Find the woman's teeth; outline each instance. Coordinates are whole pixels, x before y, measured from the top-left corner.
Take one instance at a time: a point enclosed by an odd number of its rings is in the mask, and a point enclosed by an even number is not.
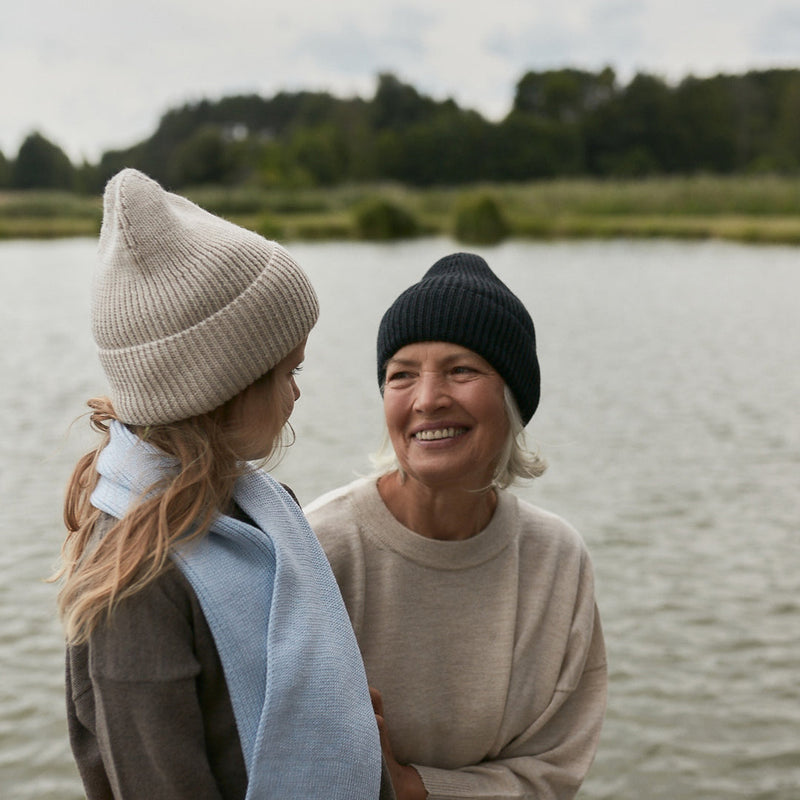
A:
[[[449,428],[437,429],[420,431],[415,434],[415,439],[427,441],[453,438],[464,433],[466,429],[450,427]]]

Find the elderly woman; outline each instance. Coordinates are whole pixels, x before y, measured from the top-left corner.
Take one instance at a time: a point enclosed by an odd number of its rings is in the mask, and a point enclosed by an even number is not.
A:
[[[591,563],[582,539],[567,522],[505,491],[515,478],[539,476],[545,465],[524,447],[523,429],[538,407],[540,383],[533,322],[525,307],[478,255],[459,253],[441,259],[417,283],[402,293],[383,316],[378,335],[378,375],[394,462],[377,477],[361,479],[317,499],[306,511],[333,567],[361,648],[379,719],[382,742],[398,798],[572,798],[593,761],[605,710],[607,677],[604,643],[595,598]]]

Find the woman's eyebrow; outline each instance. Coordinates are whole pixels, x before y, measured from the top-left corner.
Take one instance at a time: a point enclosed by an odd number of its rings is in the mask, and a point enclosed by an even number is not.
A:
[[[388,360],[386,364],[387,368],[391,365],[412,366],[418,364],[419,360],[398,358],[393,357]]]
[[[436,366],[448,366],[454,362],[465,360],[471,355],[467,352],[460,352],[447,355],[440,358],[435,361]],[[393,366],[417,366],[421,363],[422,359],[402,358],[391,357],[386,363],[386,367]]]

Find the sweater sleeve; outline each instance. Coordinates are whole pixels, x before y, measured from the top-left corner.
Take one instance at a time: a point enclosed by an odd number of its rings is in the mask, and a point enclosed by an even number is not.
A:
[[[174,569],[166,580],[162,577],[119,605],[109,622],[95,630],[87,646],[69,649],[68,658],[68,702],[72,743],[90,800],[94,796],[108,797],[108,788],[115,798],[191,798],[195,800],[218,800],[224,796],[209,762],[199,691],[201,666],[194,651],[192,604]]]
[[[584,544],[572,534],[557,539],[562,544],[554,550],[566,554],[556,561],[561,566],[547,570],[552,582],[545,592],[531,584],[520,593],[535,605],[519,600],[517,641],[505,715],[506,721],[514,720],[514,733],[495,756],[461,769],[446,770],[416,765],[431,800],[568,800],[575,797],[594,759],[605,713],[607,697],[607,662],[601,622],[595,599],[593,568]],[[533,622],[533,606],[546,601],[563,609],[555,618],[565,615],[565,626],[550,624],[546,632]],[[546,703],[530,703],[529,699],[538,694],[536,687],[548,673],[553,676],[544,683],[552,687]]]
[[[462,769],[447,770],[428,766],[414,765],[421,776],[430,800],[565,800],[575,796],[592,762],[596,751],[606,707],[607,671],[602,630],[599,618],[595,608],[593,633],[584,668],[576,687],[564,686],[556,690],[548,707],[517,737],[494,758]]]

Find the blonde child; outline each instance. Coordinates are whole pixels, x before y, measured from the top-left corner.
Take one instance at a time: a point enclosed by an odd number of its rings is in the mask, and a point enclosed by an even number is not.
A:
[[[92,426],[102,435],[98,447],[80,460],[68,486],[59,606],[67,637],[67,701],[70,742],[88,798],[332,798],[372,800],[393,795],[382,777],[378,731],[358,648],[329,565],[293,497],[265,472],[250,464],[273,454],[299,394],[295,379],[319,305],[306,275],[281,246],[212,215],[135,170],[124,169],[107,184],[92,301],[92,328],[111,393],[90,401]]]

